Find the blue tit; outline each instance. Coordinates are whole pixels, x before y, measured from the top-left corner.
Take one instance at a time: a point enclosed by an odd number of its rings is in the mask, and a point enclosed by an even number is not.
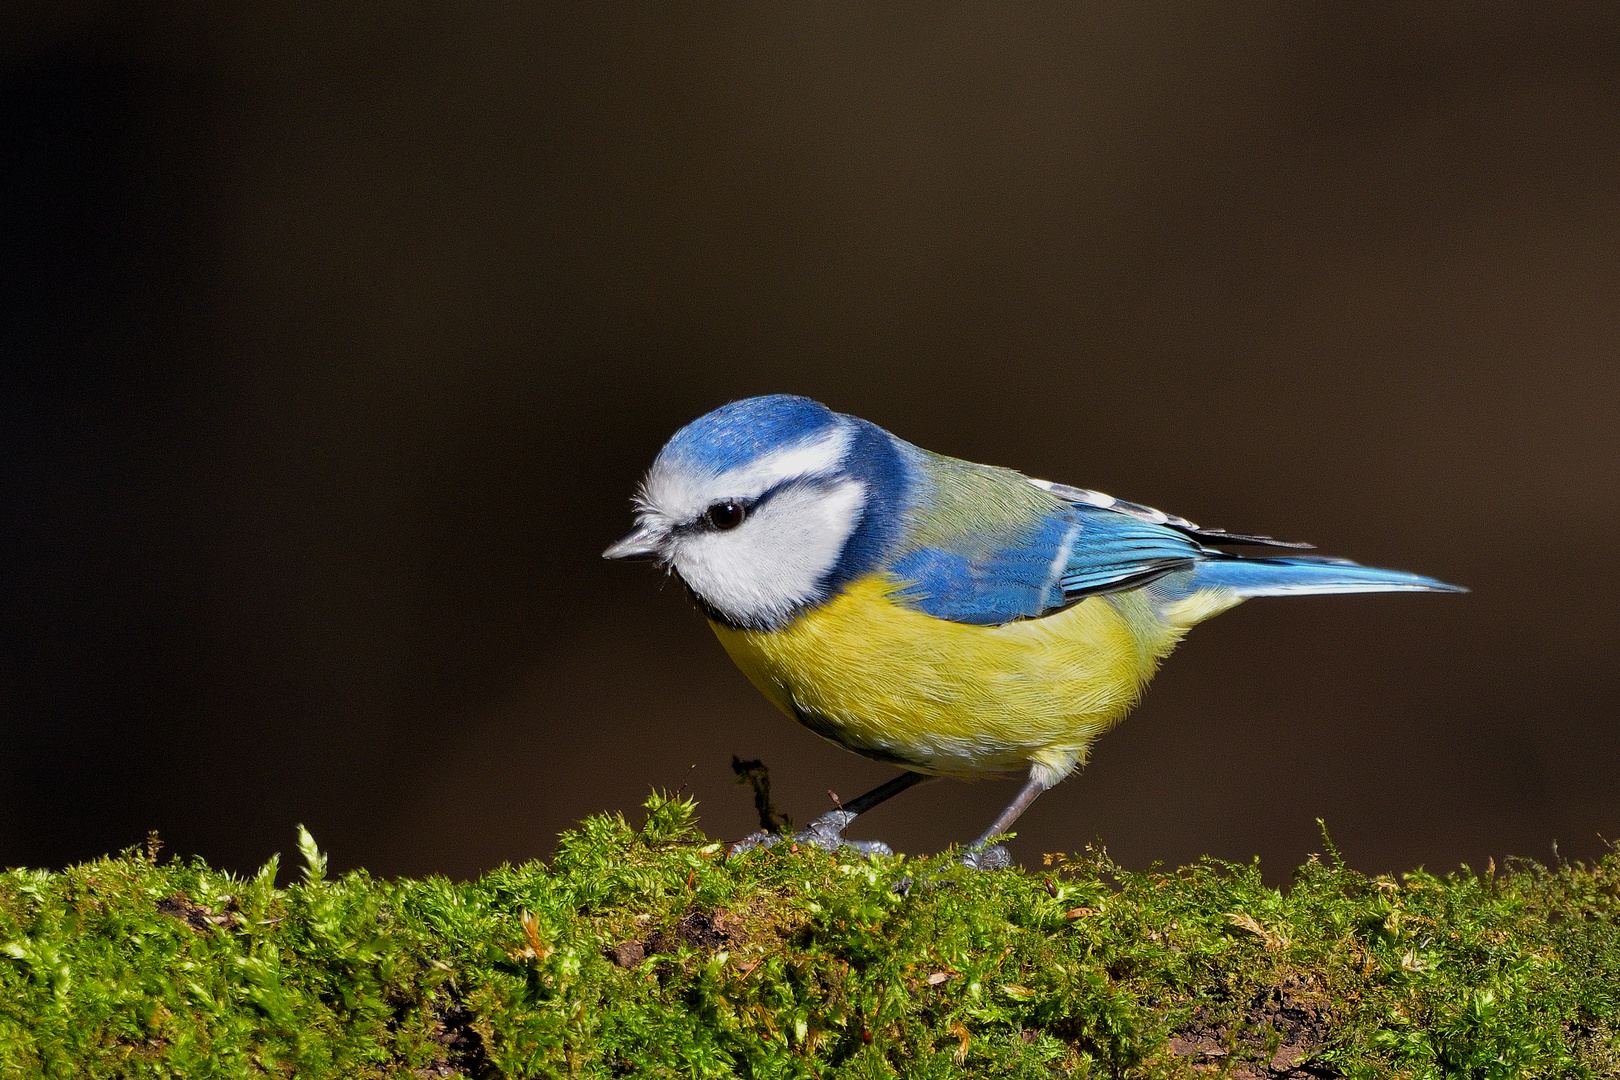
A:
[[[928,778],[1023,777],[1018,795],[969,849],[964,861],[985,869],[1011,861],[1003,846],[989,847],[1037,797],[1085,762],[1092,743],[1132,709],[1158,666],[1191,627],[1252,597],[1322,593],[1467,591],[1428,577],[1304,555],[1253,557],[1221,551],[1221,546],[1310,547],[1214,529],[1104,494],[928,452],[873,424],[802,397],[774,394],[727,404],[680,429],[662,449],[635,498],[636,526],[603,556],[658,560],[684,584],[736,665],[774,705],[815,733],[852,751],[905,769],[898,778],[820,817],[795,839],[829,849],[888,850],[882,843],[844,841],[842,832],[859,813]]]

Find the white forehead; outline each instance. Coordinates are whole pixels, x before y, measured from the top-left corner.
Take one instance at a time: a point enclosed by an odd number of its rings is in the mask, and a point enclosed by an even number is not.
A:
[[[831,473],[843,461],[852,433],[849,425],[837,424],[807,440],[776,449],[719,473],[710,472],[685,460],[660,458],[650,471],[638,499],[644,512],[655,513],[673,523],[695,520],[713,503],[727,499],[750,500],[786,481]]]

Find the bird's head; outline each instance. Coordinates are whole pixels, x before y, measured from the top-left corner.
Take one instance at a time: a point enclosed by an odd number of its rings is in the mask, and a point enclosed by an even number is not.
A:
[[[846,553],[871,508],[870,443],[885,432],[805,398],[776,394],[727,404],[680,429],[659,453],[636,498],[637,527],[605,551],[604,558],[655,558],[675,572],[710,612],[733,624],[753,628],[777,628],[806,607],[823,600],[839,570],[847,568]]]

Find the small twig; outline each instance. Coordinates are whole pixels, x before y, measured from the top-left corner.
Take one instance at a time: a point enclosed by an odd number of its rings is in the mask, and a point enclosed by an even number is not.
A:
[[[792,1048],[794,1053],[798,1055],[810,1070],[816,1080],[821,1080],[821,1075],[814,1065],[803,1051],[797,1048]]]
[[[753,972],[763,966],[767,960],[782,950],[778,948],[768,951],[755,960],[745,965],[738,965],[742,969],[742,973],[738,980],[739,983],[746,980]]]
[[[761,830],[769,833],[784,834],[792,832],[792,820],[775,806],[771,799],[771,783],[768,767],[759,759],[744,761],[733,754],[732,765],[738,784],[746,784],[753,789],[755,806],[759,819]]]
[[[693,763],[685,774],[681,783],[675,790],[674,795],[679,796],[687,787],[691,774],[697,767],[697,763]]]

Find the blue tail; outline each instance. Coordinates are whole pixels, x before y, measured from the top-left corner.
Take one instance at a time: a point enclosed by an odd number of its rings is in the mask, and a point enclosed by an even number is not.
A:
[[[1200,562],[1194,567],[1193,588],[1229,588],[1242,597],[1281,595],[1409,591],[1463,593],[1468,589],[1432,578],[1400,571],[1365,567],[1347,560],[1312,557],[1258,558],[1229,556]]]

